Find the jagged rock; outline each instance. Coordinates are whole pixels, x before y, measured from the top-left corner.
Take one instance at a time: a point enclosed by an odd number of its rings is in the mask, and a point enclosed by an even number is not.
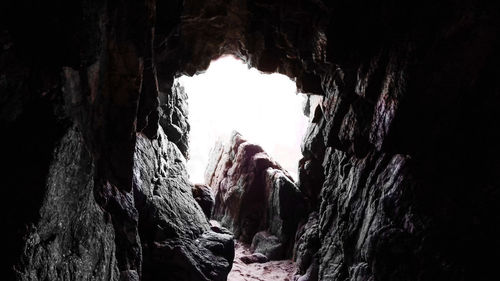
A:
[[[192,193],[194,198],[203,211],[208,220],[209,218],[210,220],[215,200],[214,197],[212,190],[209,186],[200,184],[195,184],[192,189]]]
[[[266,229],[279,240],[280,250],[267,257],[274,259],[280,259],[287,253],[287,249],[291,247],[298,222],[304,213],[305,209],[302,195],[293,182],[290,176],[257,145],[252,144],[243,139],[241,135],[234,132],[229,142],[224,146],[219,143],[215,147],[212,152],[207,170],[207,183],[215,189],[215,198],[214,218],[219,220],[233,231],[236,237],[246,242],[250,242],[258,231]],[[261,240],[257,238],[255,246],[260,250],[264,251],[265,247],[260,247]],[[271,254],[268,250],[265,254]]]
[[[41,218],[37,225],[33,227],[27,237],[17,275],[18,280],[119,280],[119,274],[115,254],[115,238],[113,226],[105,214],[96,203],[93,196],[94,167],[89,153],[84,146],[81,133],[73,127],[65,135],[56,149],[54,158],[50,167],[49,177],[47,181],[47,193],[40,212]]]
[[[347,275],[352,276],[339,261],[345,258],[348,253],[360,253],[358,257],[353,257],[352,264],[369,263],[376,267],[363,270],[363,276],[368,279],[374,274],[391,278],[408,275],[414,270],[411,266],[414,247],[414,232],[423,227],[405,201],[408,197],[407,193],[412,190],[413,186],[404,180],[408,157],[401,155],[395,155],[391,157],[384,155],[371,155],[363,159],[348,159],[343,151],[329,151],[325,157],[330,160],[325,162],[325,166],[327,177],[322,193],[322,201],[320,209],[319,233],[321,244],[319,252],[319,273],[320,279],[332,278],[337,279]],[[351,236],[352,242],[341,249],[337,246],[343,235]],[[400,264],[397,271],[389,270],[382,272],[378,271],[395,265]],[[384,264],[375,264],[379,259],[384,260]],[[363,196],[355,196],[358,192],[362,192]],[[399,274],[389,277],[388,272],[392,274]],[[341,164],[344,169],[337,169]],[[338,202],[335,206],[332,202]],[[371,172],[367,173],[368,168]]]
[[[254,253],[251,255],[247,255],[240,257],[240,260],[246,264],[259,263],[264,263],[269,261],[268,257],[267,256],[260,253]]]
[[[170,141],[177,145],[182,154],[186,157],[188,157],[188,147],[190,126],[188,122],[188,114],[187,95],[183,87],[179,83],[172,85],[171,89],[166,89],[169,91],[168,94],[163,93],[161,96],[161,113],[159,119],[159,123],[163,128]]]
[[[325,145],[323,133],[326,123],[323,117],[323,112],[320,104],[324,99],[315,100],[310,106],[311,110],[313,114],[310,118],[310,124],[303,139],[301,147],[302,153],[304,157],[299,161],[299,189],[307,196],[309,203],[309,209],[312,210],[316,209],[318,204],[318,199],[324,180],[324,173],[321,165],[322,163],[325,151]]]
[[[313,259],[320,247],[320,243],[318,229],[318,213],[312,212],[309,216],[307,222],[303,224],[298,228],[296,236],[294,254],[294,258],[297,264],[298,273],[301,274],[305,274],[305,273],[313,262]],[[316,265],[318,262],[316,257],[316,259]]]
[[[191,187],[185,168],[185,159],[175,144],[169,141],[161,128],[157,132],[158,138],[154,140],[150,140],[139,134],[137,138],[134,172],[134,191],[136,206],[139,212],[139,230],[143,252],[143,280],[201,280],[205,281],[224,280],[231,269],[234,256],[234,244],[232,235],[225,233],[217,233],[211,230],[207,219],[202,210],[193,197]]]

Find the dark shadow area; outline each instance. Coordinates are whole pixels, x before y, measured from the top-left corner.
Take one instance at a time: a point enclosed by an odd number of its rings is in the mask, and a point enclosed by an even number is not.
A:
[[[0,194],[1,202],[0,206],[2,219],[1,223],[7,243],[4,244],[3,255],[6,259],[2,264],[2,275],[5,280],[14,280],[12,268],[19,260],[24,243],[25,236],[31,227],[37,224],[39,217],[39,211],[45,195],[48,172],[55,148],[63,135],[68,129],[70,124],[69,120],[61,119],[58,115],[53,101],[41,98],[37,102],[33,102],[25,106],[22,113],[11,124],[1,126],[2,136],[0,140],[0,154],[2,158],[2,189]]]

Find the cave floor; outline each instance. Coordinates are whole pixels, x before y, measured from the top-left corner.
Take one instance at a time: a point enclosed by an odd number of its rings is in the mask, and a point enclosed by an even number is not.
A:
[[[235,240],[235,257],[232,269],[228,276],[228,281],[267,281],[271,280],[282,281],[291,281],[296,270],[295,263],[291,260],[271,261],[264,263],[245,264],[239,259],[243,256],[252,254],[248,246],[243,244],[240,242]]]

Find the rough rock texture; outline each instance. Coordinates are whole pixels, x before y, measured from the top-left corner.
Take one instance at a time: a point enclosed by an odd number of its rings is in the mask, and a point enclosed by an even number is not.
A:
[[[92,182],[94,199],[114,229],[114,259],[94,258],[94,268],[87,266],[69,272],[65,279],[77,279],[77,273],[83,276],[97,276],[102,262],[107,262],[107,268],[118,267],[117,277],[122,280],[144,279],[149,276],[162,277],[161,273],[143,272],[143,245],[139,236],[139,212],[134,201],[133,182],[134,153],[137,131],[155,140],[160,124],[160,96],[163,84],[158,82],[153,47],[155,31],[170,33],[179,19],[182,6],[177,1],[161,2],[85,1],[64,3],[54,1],[38,4],[32,1],[2,1],[1,6],[1,57],[0,62],[1,130],[13,134],[13,138],[2,138],[1,149],[8,151],[6,159],[14,164],[5,177],[9,190],[3,198],[12,201],[2,206],[2,225],[7,226],[9,239],[14,242],[7,246],[5,254],[9,259],[2,267],[2,276],[7,280],[15,279],[13,265],[18,264],[22,251],[30,242],[26,240],[26,225],[33,223],[40,229],[51,228],[38,215],[43,198],[49,196],[45,187],[47,178],[52,178],[49,169],[52,152],[69,125],[74,123],[80,133],[94,168]],[[212,265],[218,262],[225,270],[215,270],[213,274],[222,280],[227,273],[232,258],[224,259],[232,254],[225,245],[233,242],[225,236],[207,232],[203,241],[205,252],[213,251]],[[78,244],[65,242],[72,234],[69,220],[62,226],[64,242],[49,250],[51,255],[60,256],[76,251],[72,247]],[[18,267],[19,272],[27,272],[35,268],[46,268],[51,264],[49,260],[37,260],[30,254]],[[185,102],[185,97],[170,96],[170,87],[166,94],[172,108],[184,109],[178,103]],[[158,28],[154,28],[157,9],[168,12]],[[179,115],[169,114],[165,118],[182,129],[189,128],[178,123]],[[86,181],[80,178],[76,183],[85,185],[70,187],[88,191]],[[199,208],[194,208],[193,216],[205,217]],[[20,212],[12,202],[26,202]],[[33,164],[25,165],[20,161],[34,157]],[[69,209],[68,217],[76,217],[75,212],[79,209]],[[157,257],[163,261],[175,260],[175,257]],[[198,266],[195,261],[187,261],[189,268]],[[208,228],[207,220],[198,227]],[[179,148],[186,138],[177,141]],[[85,227],[83,221],[74,228]],[[170,130],[172,141],[177,136]],[[222,248],[219,241],[228,241]],[[64,202],[56,201],[60,206],[65,207]],[[204,280],[209,280],[211,275],[207,273]],[[195,275],[197,270],[188,270]],[[26,169],[33,170],[26,175]],[[173,72],[168,79],[173,79]]]
[[[188,114],[187,97],[183,87],[179,84],[174,84],[170,95],[162,95],[161,106],[161,113],[159,123],[165,130],[171,142],[175,143],[184,156],[188,158],[188,141],[189,143],[188,135],[190,128],[187,118]]]
[[[80,133],[75,128],[71,128],[62,139],[60,144],[56,149],[53,162],[50,167],[46,196],[40,211],[40,220],[37,225],[32,227],[26,239],[21,262],[17,274],[19,280],[118,280],[118,270],[115,257],[114,229],[111,223],[96,203],[92,196],[93,180],[93,165],[90,155],[83,145],[83,140]]]
[[[271,259],[279,259],[291,253],[296,229],[298,223],[305,211],[303,196],[293,182],[287,172],[283,169],[265,153],[261,147],[246,141],[238,132],[233,132],[229,141],[225,144],[218,142],[212,151],[206,173],[206,183],[215,190],[215,204],[213,216],[235,233],[235,237],[247,243],[252,242],[253,249],[266,255]],[[257,239],[263,235],[275,237],[274,243],[267,243],[268,239]],[[257,231],[267,230],[261,233],[256,235]]]
[[[194,198],[198,204],[202,209],[207,219],[211,219],[211,213],[212,213],[215,200],[212,190],[209,186],[200,184],[195,184],[192,188],[192,194]]]
[[[191,188],[185,168],[185,159],[175,144],[169,141],[160,127],[157,140],[150,140],[142,135],[138,135],[135,154],[134,179],[134,194],[136,206],[139,212],[139,233],[141,238],[143,265],[143,279],[148,280],[225,280],[231,268],[234,256],[234,244],[232,235],[212,231],[206,217],[192,195]]]
[[[485,238],[497,236],[499,228],[487,226],[490,219],[498,221],[498,216],[485,215],[498,210],[491,202],[498,200],[498,182],[489,171],[498,169],[498,146],[494,144],[493,127],[486,125],[485,120],[498,119],[498,115],[487,109],[489,102],[498,102],[498,88],[487,86],[485,78],[498,72],[489,64],[498,58],[491,48],[499,43],[492,37],[498,30],[489,25],[495,16],[485,6],[465,4],[453,5],[444,4],[429,12],[426,5],[416,7],[380,6],[377,13],[358,14],[353,21],[364,15],[367,23],[374,22],[365,30],[358,24],[347,33],[340,30],[340,23],[351,15],[347,12],[367,7],[360,3],[345,5],[331,1],[332,13],[327,33],[341,44],[328,45],[327,54],[336,65],[322,75],[324,99],[315,109],[314,124],[305,140],[304,157],[323,151],[323,167],[315,166],[326,175],[319,199],[319,234],[321,245],[319,253],[319,280],[460,280],[487,279],[492,273],[489,269],[483,270],[491,262],[489,247],[498,248],[497,242],[483,244]],[[482,102],[466,103],[484,90],[489,93]],[[413,15],[426,15],[427,24],[419,25]],[[453,15],[441,16],[450,9],[456,9]],[[381,26],[393,26],[389,30]]]
[[[22,273],[49,266],[49,259],[35,260],[31,254],[19,264],[21,256],[38,230],[50,229],[51,220],[45,220],[40,209],[44,202],[55,202],[58,210],[65,209],[66,201],[43,199],[54,194],[48,181],[58,178],[52,172],[54,150],[71,125],[80,133],[93,165],[93,192],[95,201],[113,227],[116,264],[121,280],[147,279],[156,274],[153,263],[169,259],[152,253],[144,246],[154,239],[140,236],[144,229],[157,227],[140,221],[144,210],[135,203],[134,167],[137,133],[151,141],[158,140],[160,126],[181,154],[187,155],[183,106],[184,98],[172,85],[175,75],[204,71],[211,60],[224,53],[236,54],[261,71],[283,73],[294,79],[301,91],[323,97],[308,100],[312,124],[303,144],[304,159],[300,161],[299,188],[307,198],[306,208],[318,214],[318,234],[321,245],[317,253],[319,280],[490,280],[497,275],[496,264],[500,257],[500,181],[500,152],[498,128],[500,97],[498,84],[500,12],[493,1],[416,1],[411,3],[391,1],[297,0],[126,1],[118,0],[37,1],[13,0],[0,2],[0,147],[6,168],[2,170],[1,225],[7,236],[1,272],[2,279],[15,280],[13,265]],[[34,248],[58,257],[76,252],[69,241],[75,221],[63,219],[62,233],[50,244],[62,246],[47,250],[40,245]],[[79,191],[88,187],[86,163],[80,163],[82,178],[74,181]],[[203,272],[194,258],[189,264],[188,272]],[[95,276],[101,269],[84,267],[84,276]],[[194,218],[205,217],[191,198]],[[115,267],[111,259],[104,260],[109,269]],[[77,217],[72,208],[66,217]],[[92,254],[81,256],[87,262]],[[197,227],[208,230],[208,223]],[[37,230],[27,231],[32,223]],[[177,198],[168,198],[174,206]],[[195,233],[187,227],[184,233]]]
[[[318,215],[316,212],[312,212],[309,216],[306,223],[302,224],[297,230],[295,243],[294,254],[294,258],[297,264],[297,273],[301,275],[305,274],[309,269],[311,267],[318,262],[315,256],[321,245],[320,242],[318,230]]]
[[[323,132],[326,123],[322,117],[324,113],[318,103],[312,103],[308,102],[305,108],[309,107],[311,111],[310,118],[310,122],[301,146],[303,157],[299,162],[299,187],[306,196],[307,198],[309,209],[314,210],[319,203],[319,197],[323,183],[325,179],[325,175],[323,171],[322,164],[325,151],[324,137]],[[319,102],[321,103],[324,97],[320,97]]]
[[[13,265],[17,263],[23,251],[25,241],[31,225],[37,225],[40,218],[40,209],[46,196],[48,175],[53,161],[54,150],[58,147],[60,139],[67,131],[69,125],[67,120],[57,118],[56,106],[52,106],[49,99],[43,99],[39,101],[25,106],[25,111],[19,114],[14,122],[1,122],[0,152],[2,156],[3,165],[0,171],[2,180],[2,189],[0,199],[0,219],[3,231],[3,236],[6,242],[3,248],[4,263],[0,268],[0,275],[7,280],[14,280]],[[2,108],[1,112],[7,114]]]

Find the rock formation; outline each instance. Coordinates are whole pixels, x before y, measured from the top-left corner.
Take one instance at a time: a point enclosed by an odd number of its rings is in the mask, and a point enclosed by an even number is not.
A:
[[[315,212],[311,212],[305,224],[302,224],[299,228],[296,233],[295,247],[294,252],[294,259],[297,264],[297,273],[300,275],[306,275],[307,271],[311,274],[313,270],[315,275],[317,275],[318,265],[318,255],[317,253],[321,245],[318,230],[318,214]]]
[[[302,277],[323,280],[493,280],[500,251],[500,183],[498,179],[500,152],[498,129],[500,94],[498,84],[500,12],[492,1],[420,1],[409,3],[391,1],[295,0],[237,1],[233,0],[61,1],[8,0],[0,2],[0,151],[4,164],[2,169],[1,224],[6,237],[1,272],[2,280],[101,280],[147,280],[177,278],[181,280],[224,280],[231,259],[229,235],[215,232],[192,196],[182,163],[189,151],[184,92],[172,82],[175,76],[205,71],[210,61],[223,54],[234,54],[261,71],[283,73],[295,80],[300,91],[310,94],[307,111],[312,121],[302,146],[304,158],[300,162],[298,190],[305,196],[304,226],[288,239],[298,241],[292,246]],[[233,228],[236,236],[250,242],[258,231],[283,239],[278,233],[292,225],[283,211],[261,208],[256,219],[239,210]],[[254,163],[274,172],[260,176],[277,184],[275,190],[290,190],[288,176],[263,157]],[[282,215],[282,223],[273,230],[262,224]],[[223,219],[230,213],[215,208],[214,215]],[[250,154],[256,147],[244,144]],[[240,210],[250,210],[252,206],[241,206]]]
[[[213,232],[201,208],[196,202],[191,192],[191,186],[189,182],[184,163],[184,158],[177,146],[170,142],[160,127],[157,140],[150,140],[140,134],[137,138],[134,166],[134,189],[135,205],[139,213],[139,233],[141,238],[143,279],[152,280],[224,280],[230,271],[234,255],[234,244],[232,235]]]
[[[212,190],[209,186],[200,184],[195,184],[192,188],[192,194],[194,198],[198,204],[202,209],[205,215],[210,220],[213,209],[215,201],[215,199]]]
[[[50,167],[46,194],[40,212],[40,222],[29,230],[23,250],[21,263],[17,270],[17,276],[19,280],[66,280],[70,279],[87,280],[118,280],[119,276],[115,255],[114,231],[109,219],[97,205],[92,195],[94,167],[89,154],[83,145],[81,133],[75,128],[70,128],[64,136],[55,151],[54,159]]]
[[[243,256],[240,259],[243,263],[247,264],[256,263],[264,263],[268,261],[268,259],[266,255],[259,253],[252,253],[254,254]]]
[[[289,174],[260,147],[247,141],[238,132],[233,132],[228,143],[217,142],[212,151],[206,173],[206,183],[213,188],[215,195],[214,219],[220,220],[222,224],[234,232],[235,238],[247,243],[252,242],[253,250],[275,260],[283,258],[291,252],[298,223],[305,214],[305,206],[303,196],[294,183]]]

